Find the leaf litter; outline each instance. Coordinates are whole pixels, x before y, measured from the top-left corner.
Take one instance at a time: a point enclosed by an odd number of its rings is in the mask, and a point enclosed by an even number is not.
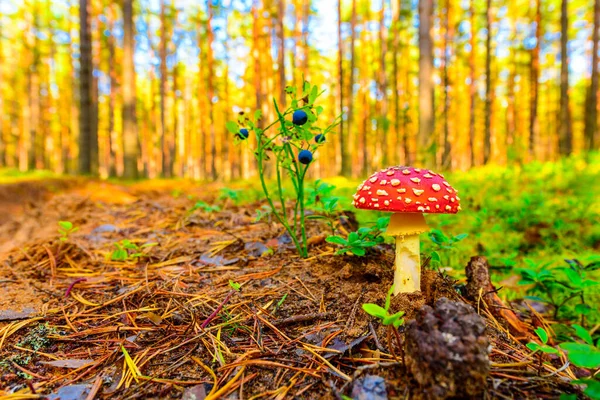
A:
[[[319,239],[328,228],[317,220],[309,224],[311,258],[301,260],[287,246],[282,228],[267,220],[256,223],[252,213],[263,204],[227,205],[218,211],[189,210],[194,204],[192,197],[212,202],[211,190],[194,188],[191,184],[182,189],[191,196],[172,196],[173,186],[121,188],[107,183],[70,187],[43,200],[37,200],[0,227],[0,240],[19,237],[11,250],[0,253],[0,313],[15,313],[15,317],[0,321],[0,394],[9,398],[173,398],[339,398],[363,391],[365,382],[374,382],[379,394],[384,379],[388,398],[404,398],[408,393],[418,397],[419,387],[404,368],[396,341],[386,341],[386,330],[359,308],[365,302],[382,304],[393,277],[393,250],[383,245],[366,258],[333,255],[334,249]],[[506,322],[496,317],[482,301],[472,305],[485,320],[492,345],[488,395],[500,398],[554,397],[575,390],[567,382],[576,375],[561,359],[549,359],[539,371],[529,351],[509,330]],[[394,297],[390,311],[405,311],[407,321],[413,318],[420,307],[444,297],[467,302],[455,291],[454,281],[424,268],[423,293]],[[138,244],[157,243],[133,259],[112,261],[113,244],[126,239]],[[59,220],[71,221],[79,230],[61,243],[55,228]],[[241,291],[231,294],[230,280],[241,284]],[[203,329],[205,320],[220,309]],[[523,322],[533,332],[530,319]]]

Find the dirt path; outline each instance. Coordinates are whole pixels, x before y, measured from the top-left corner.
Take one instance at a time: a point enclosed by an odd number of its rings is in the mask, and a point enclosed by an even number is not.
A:
[[[100,182],[86,182],[53,194],[46,193],[20,206],[0,228],[0,240],[3,244],[0,260],[0,361],[0,394],[61,394],[60,390],[82,390],[81,398],[91,391],[107,398],[203,398],[203,394],[212,393],[208,398],[269,394],[273,398],[336,398],[336,393],[349,395],[356,384],[354,378],[366,373],[383,377],[389,398],[401,398],[407,393],[419,393],[420,387],[407,374],[397,354],[402,353],[396,342],[386,340],[386,330],[360,310],[362,302],[382,303],[392,280],[393,248],[383,246],[364,258],[335,256],[324,240],[326,228],[316,222],[309,227],[312,258],[299,260],[279,226],[267,220],[256,223],[255,212],[262,204],[237,206],[227,201],[220,203],[220,211],[190,211],[198,197],[212,203],[219,186],[198,186],[179,183],[175,194],[171,183],[144,183],[127,187]],[[510,367],[493,367],[488,382],[488,394],[521,397],[553,396],[571,388],[556,377],[528,381],[538,372],[528,364],[525,347],[503,332],[496,321],[488,321],[488,329],[495,342],[492,362]],[[391,309],[405,311],[408,319],[414,318],[418,309],[443,297],[461,301],[450,280],[430,271],[423,272],[423,293],[395,297]],[[79,229],[65,241],[58,241],[57,221],[66,219]],[[242,284],[241,292],[231,292],[229,280]],[[516,381],[505,377],[518,374]]]

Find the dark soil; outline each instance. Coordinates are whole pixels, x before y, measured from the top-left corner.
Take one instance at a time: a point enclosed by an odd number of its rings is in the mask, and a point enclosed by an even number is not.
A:
[[[211,201],[216,187],[177,183],[186,195],[173,196],[174,183],[142,184],[126,187],[96,182],[63,186],[57,193],[30,182],[32,194],[22,185],[18,191],[0,187],[0,210],[10,210],[0,221],[0,395],[18,394],[32,398],[58,393],[61,398],[85,398],[91,392],[99,398],[208,398],[338,398],[362,390],[355,381],[371,374],[384,379],[388,398],[420,397],[423,390],[404,366],[398,339],[405,340],[403,327],[398,338],[361,310],[362,303],[383,303],[393,276],[393,249],[382,245],[364,258],[335,256],[334,249],[324,241],[328,228],[315,223],[310,226],[311,258],[301,260],[295,254],[281,228],[272,221],[255,222],[255,211],[261,204],[238,206],[227,200],[218,212],[188,212],[198,198]],[[540,370],[526,348],[509,334],[502,323],[475,305],[484,318],[491,347],[491,363],[485,398],[557,398],[560,393],[574,390],[565,380],[569,369],[554,373],[563,363],[553,359]],[[422,279],[423,292],[394,297],[391,311],[405,310],[407,321],[413,319],[423,305],[431,306],[442,297],[464,302],[451,279],[425,268]],[[116,242],[126,239],[143,247],[141,256],[125,261],[111,261]],[[229,279],[243,286],[204,329],[202,325],[230,293]],[[58,240],[57,221],[66,219],[79,229],[65,241]]]

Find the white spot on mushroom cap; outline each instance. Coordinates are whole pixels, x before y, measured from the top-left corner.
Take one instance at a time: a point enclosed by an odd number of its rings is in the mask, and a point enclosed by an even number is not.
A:
[[[359,199],[359,203],[361,204],[364,204],[366,201],[364,197],[362,197]]]
[[[382,189],[378,189],[376,193],[377,195],[382,196],[389,196],[388,192],[387,191]]]
[[[412,202],[412,200],[411,199],[407,197],[406,199],[405,197],[405,203],[407,203],[408,204]]]
[[[420,184],[421,179],[414,177],[415,178],[410,178],[411,181],[418,184],[419,182]]]
[[[378,208],[379,208],[379,204],[377,203],[376,202],[373,206],[373,207]]]
[[[390,176],[394,175],[395,171],[394,173],[394,170],[388,170],[386,174],[386,175]]]
[[[451,210],[451,206],[450,205],[446,205],[445,208],[448,212],[449,211]]]
[[[392,179],[390,182],[392,186],[399,186],[401,182],[399,181],[401,180],[396,179]]]
[[[424,190],[420,189],[413,188],[412,190],[415,195],[418,196],[419,196],[424,193]]]
[[[423,206],[419,206],[417,209],[418,211],[423,212],[425,211],[425,208]]]
[[[434,191],[436,191],[436,192],[441,190],[441,186],[438,184],[432,184],[432,186],[431,186]]]
[[[409,175],[411,172],[410,170],[406,169],[405,169],[401,172],[405,175]]]
[[[385,200],[384,203],[385,206],[389,206],[390,205],[390,201],[389,200]]]
[[[433,197],[429,197],[428,200],[432,202],[437,202],[437,198]]]
[[[431,178],[430,179],[434,177],[430,174],[428,173],[427,173],[423,175],[423,177],[427,178]]]
[[[375,183],[377,180],[378,179],[377,176],[372,176],[369,180],[371,183]]]
[[[414,168],[414,172],[419,173],[422,171],[418,168]]]
[[[400,193],[404,193],[406,192],[406,188],[401,188],[396,190],[398,191],[396,192]]]
[[[387,184],[387,180],[384,179],[380,181],[381,186],[382,185],[386,185]]]

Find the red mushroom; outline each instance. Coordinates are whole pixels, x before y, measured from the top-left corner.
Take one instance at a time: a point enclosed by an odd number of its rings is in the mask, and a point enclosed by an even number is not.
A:
[[[423,213],[457,213],[460,209],[460,199],[457,195],[457,191],[445,181],[443,175],[435,173],[429,170],[410,167],[397,166],[384,169],[372,175],[359,186],[354,197],[353,205],[357,208],[393,212],[386,234],[396,236],[396,252],[394,286],[394,294],[405,292],[415,292],[420,290],[420,277],[421,271],[419,234],[428,230]]]

